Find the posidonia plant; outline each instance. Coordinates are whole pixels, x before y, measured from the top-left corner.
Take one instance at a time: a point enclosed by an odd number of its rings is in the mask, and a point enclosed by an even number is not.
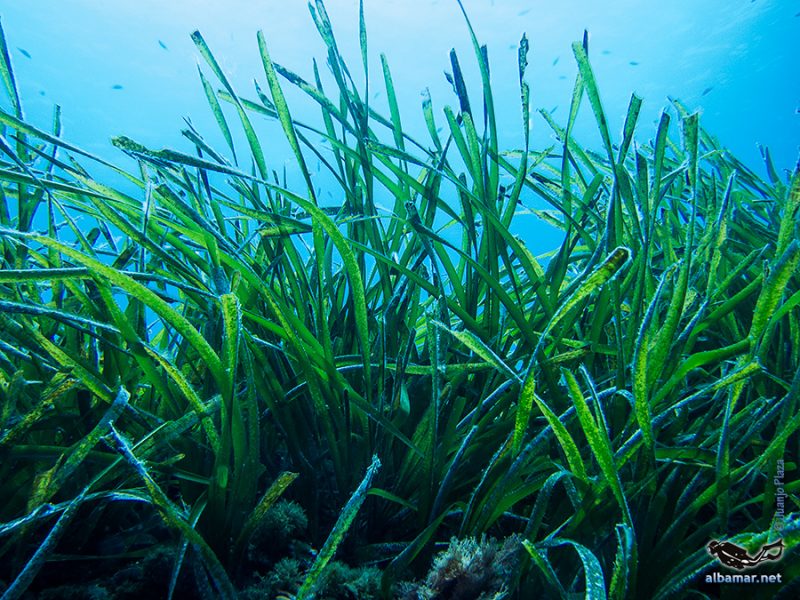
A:
[[[189,125],[184,149],[150,149],[124,136],[112,142],[137,162],[126,171],[63,140],[58,107],[51,131],[25,120],[4,35],[0,55],[7,107],[0,113],[0,252],[0,530],[4,599],[63,583],[81,584],[56,571],[65,561],[84,560],[100,587],[116,568],[166,546],[170,575],[155,584],[163,596],[189,584],[198,596],[234,597],[264,573],[249,561],[255,533],[279,498],[292,498],[307,511],[310,553],[288,595],[319,598],[332,559],[381,568],[387,598],[398,580],[424,577],[438,544],[457,538],[519,536],[515,574],[494,597],[650,598],[705,594],[702,575],[717,565],[705,545],[723,537],[753,550],[778,538],[784,539],[783,581],[799,578],[796,460],[800,449],[799,174],[782,180],[765,151],[767,182],[723,149],[677,100],[663,113],[651,142],[636,134],[642,99],[632,95],[621,136],[610,133],[584,40],[573,45],[578,71],[566,125],[539,111],[556,138],[550,149],[529,148],[530,92],[525,77],[529,41],[523,36],[518,55],[523,147],[501,148],[487,53],[466,20],[481,78],[477,89],[468,89],[455,51],[450,55],[456,105],[437,112],[427,96],[422,107],[430,138],[415,140],[404,130],[387,56],[380,55],[383,81],[370,81],[368,36],[360,6],[361,77],[355,77],[340,55],[324,4],[317,0],[310,10],[327,50],[327,72],[315,62],[305,78],[272,61],[264,35],[256,37],[264,69],[254,91],[236,92],[199,32],[191,35],[204,61],[200,80],[225,145],[219,149]],[[280,122],[302,183],[290,186],[257,132],[265,119]],[[555,227],[564,235],[560,246],[536,258],[511,225],[536,218],[536,227]],[[581,147],[571,129],[586,99],[603,141],[598,152]],[[321,113],[316,123],[297,120],[282,91],[289,85],[300,89]],[[323,206],[313,163],[319,164],[336,206]],[[449,550],[460,566],[486,563],[456,556],[468,541]],[[377,85],[386,93],[386,107],[369,102]]]

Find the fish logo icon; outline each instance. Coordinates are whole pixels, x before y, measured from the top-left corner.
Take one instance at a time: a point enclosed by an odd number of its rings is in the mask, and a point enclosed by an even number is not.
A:
[[[749,555],[746,549],[728,541],[724,541],[712,540],[707,547],[708,552],[718,560],[722,565],[738,570],[744,570],[752,568],[765,561],[779,561],[783,553],[784,547],[783,540],[780,539],[775,542],[762,546],[754,556]]]

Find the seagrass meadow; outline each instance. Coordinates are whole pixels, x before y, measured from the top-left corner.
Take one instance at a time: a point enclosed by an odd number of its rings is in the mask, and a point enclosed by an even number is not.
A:
[[[800,435],[800,173],[779,174],[764,150],[766,181],[720,146],[686,107],[674,100],[653,130],[636,125],[643,99],[632,95],[621,132],[609,131],[585,36],[572,47],[578,73],[565,123],[540,110],[553,132],[552,147],[529,148],[532,99],[526,75],[528,39],[518,44],[519,97],[493,98],[487,50],[466,20],[481,81],[469,90],[457,54],[450,53],[453,104],[436,111],[428,96],[421,103],[428,136],[417,140],[404,129],[387,55],[379,55],[382,78],[369,81],[368,29],[360,12],[360,64],[345,65],[322,0],[310,12],[327,50],[326,66],[313,61],[305,78],[274,62],[262,33],[255,44],[264,65],[253,90],[235,90],[200,32],[191,35],[201,58],[200,81],[220,131],[205,134],[187,122],[183,149],[149,148],[128,137],[113,138],[125,168],[78,148],[61,136],[59,107],[49,127],[27,121],[1,29],[0,248],[0,588],[2,599],[235,598],[481,600],[508,598],[795,598],[800,596]],[[711,540],[730,540],[752,553],[781,538],[783,557],[757,567],[757,573],[780,574],[782,584],[743,587],[704,583],[706,574],[724,569],[706,549]],[[522,215],[563,236],[555,249],[536,257],[515,227]],[[293,159],[292,178],[256,129],[263,120],[278,124]],[[495,119],[498,111],[518,111],[523,145],[504,149]],[[583,148],[571,133],[580,108],[594,114],[600,147]],[[300,122],[283,93],[291,87],[320,112],[318,121]],[[369,103],[377,88],[385,102]]]

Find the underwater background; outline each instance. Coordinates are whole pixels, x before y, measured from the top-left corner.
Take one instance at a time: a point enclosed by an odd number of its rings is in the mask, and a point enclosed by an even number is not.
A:
[[[169,598],[475,600],[554,598],[792,598],[800,596],[800,212],[800,1],[652,1],[356,0],[193,2],[0,0],[0,592],[2,600]],[[764,585],[725,584],[722,579],[757,554]]]
[[[515,80],[517,44],[523,32],[531,40],[532,107],[554,110],[554,116],[565,118],[576,70],[568,45],[589,30],[592,57],[612,131],[620,131],[631,92],[644,98],[641,136],[653,136],[657,119],[669,96],[702,110],[702,124],[751,167],[762,168],[757,143],[769,148],[778,169],[791,169],[797,160],[800,135],[800,81],[797,58],[800,54],[800,4],[795,0],[671,0],[564,1],[470,0],[464,2],[482,41],[488,46],[493,80],[500,110],[498,127],[512,139],[519,131]],[[72,142],[107,157],[114,154],[106,141],[122,132],[148,145],[172,146],[181,139],[177,126],[186,115],[203,131],[213,122],[194,68],[199,56],[188,34],[200,30],[235,87],[247,88],[261,68],[254,33],[261,28],[276,60],[288,68],[302,73],[312,58],[325,55],[303,0],[171,1],[141,0],[1,1],[0,5],[28,117],[36,123],[50,120],[54,102],[64,107],[64,131]],[[429,86],[435,107],[450,101],[450,91],[444,76],[451,47],[461,55],[470,48],[465,26],[453,0],[374,0],[365,4],[365,18],[370,28],[370,46],[375,56],[382,51],[390,58],[400,106],[412,134],[423,130],[419,92]],[[349,63],[358,58],[358,3],[353,0],[332,0],[327,4],[342,55]],[[583,143],[599,143],[590,113],[584,110],[574,132]],[[538,147],[552,136],[542,118],[534,115],[533,141]],[[477,68],[468,64],[463,71],[469,84],[478,80]],[[371,68],[377,76],[381,65],[373,59]],[[375,104],[386,103],[379,91]]]

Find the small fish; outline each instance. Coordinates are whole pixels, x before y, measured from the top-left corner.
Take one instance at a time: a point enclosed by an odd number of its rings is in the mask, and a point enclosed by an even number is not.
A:
[[[40,90],[39,93],[40,96],[45,96],[45,92],[44,90]]]
[[[527,14],[531,11],[530,7],[529,9],[521,10],[523,11],[518,12],[518,16],[523,16]]]
[[[122,90],[123,88],[124,87],[120,84],[114,84],[111,88],[111,89],[116,90]]]
[[[552,65],[552,66],[556,66],[559,61],[560,57],[557,57],[553,60]]]
[[[800,12],[799,12],[795,14],[794,17],[800,17]]]
[[[611,54],[610,50],[605,49],[607,50],[602,50],[601,54],[607,55]]]
[[[19,47],[17,48],[22,55],[29,59],[31,58],[31,54],[26,50],[23,48]]]
[[[168,50],[168,48],[166,44],[161,40],[158,40],[158,43],[161,48],[165,50]]]
[[[713,90],[713,86],[712,86],[704,89],[701,95],[701,96],[705,96]]]
[[[555,113],[555,112],[558,108],[558,105],[556,105],[549,111],[551,115]]]
[[[638,66],[639,64],[639,62],[635,61],[630,61],[629,64],[633,66]]]
[[[561,80],[564,80],[568,78],[566,77],[568,76],[563,75],[559,76],[560,81]]]

